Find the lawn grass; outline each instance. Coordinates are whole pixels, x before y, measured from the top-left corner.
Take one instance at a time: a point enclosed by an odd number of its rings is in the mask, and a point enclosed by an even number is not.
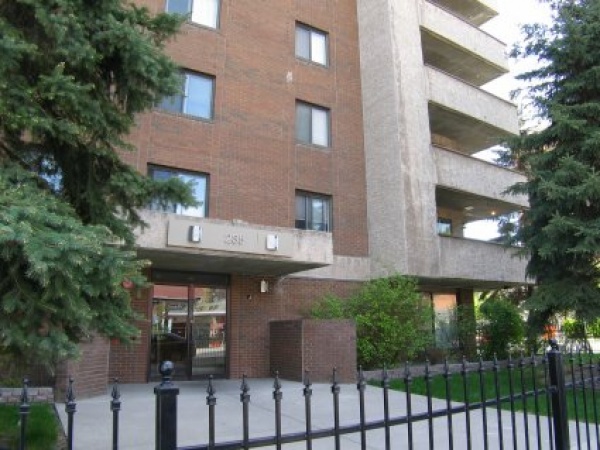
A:
[[[511,410],[511,404],[509,399],[511,391],[515,395],[522,395],[522,385],[525,385],[525,402],[520,398],[514,400],[513,405],[515,411],[522,411],[526,408],[529,413],[539,412],[540,415],[549,415],[546,393],[540,392],[536,399],[533,392],[535,383],[535,388],[539,391],[546,385],[543,365],[537,365],[534,370],[528,364],[524,367],[522,373],[516,361],[514,370],[510,371],[506,368],[499,368],[497,375],[497,382],[494,372],[486,371],[483,376],[484,396],[485,400],[494,400],[500,397],[502,409]],[[480,376],[478,372],[472,372],[467,374],[466,393],[465,397],[465,384],[461,374],[451,374],[448,378],[448,384],[444,375],[436,375],[431,378],[431,394],[433,398],[445,399],[449,388],[451,401],[464,402],[466,397],[470,403],[480,403],[482,399]],[[576,419],[599,422],[600,410],[600,391],[593,393],[591,387],[586,384],[585,396],[581,389],[567,389],[568,418],[572,420]],[[425,377],[414,377],[411,386],[411,392],[415,394],[426,395],[427,391]],[[405,387],[404,379],[391,380],[390,386],[392,389],[404,391]],[[565,360],[565,368],[568,372],[566,379],[567,384],[571,381],[570,368]],[[590,376],[586,365],[584,371],[585,379]],[[576,380],[579,382],[578,367],[575,368]],[[596,388],[600,388],[600,382],[596,381]],[[499,395],[495,392],[497,384]],[[596,404],[596,413],[594,409],[594,399]],[[487,408],[496,408],[495,404]]]
[[[32,405],[27,419],[26,436],[27,450],[51,450],[56,448],[58,435],[58,427],[57,420],[52,405],[46,404]],[[0,443],[4,444],[8,444],[10,449],[17,449],[20,435],[20,428],[19,405],[0,405]]]

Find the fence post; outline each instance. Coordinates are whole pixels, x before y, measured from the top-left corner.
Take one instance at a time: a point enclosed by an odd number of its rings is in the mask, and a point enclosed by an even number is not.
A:
[[[551,397],[553,421],[554,433],[555,450],[566,450],[570,449],[567,409],[565,378],[562,357],[556,340],[550,340],[551,349],[548,353],[549,372],[551,388]]]
[[[68,417],[67,432],[67,450],[73,450],[74,432],[74,415],[76,412],[76,406],[75,397],[73,389],[73,379],[70,375],[68,382],[68,386],[66,396],[65,411]]]
[[[118,450],[119,432],[119,412],[121,408],[120,394],[118,384],[118,378],[113,378],[113,385],[111,395],[112,399],[110,403],[110,409],[113,414],[113,427],[112,446],[112,450]]]
[[[176,450],[177,446],[177,396],[179,393],[179,388],[172,383],[171,379],[174,369],[174,364],[170,361],[164,361],[160,367],[160,372],[162,376],[162,382],[153,389],[156,397],[156,413],[155,438],[156,450]]]
[[[25,450],[26,446],[26,435],[27,419],[30,409],[28,393],[28,387],[29,381],[26,377],[23,380],[23,386],[21,395],[19,411],[20,421],[20,431],[19,450]]]

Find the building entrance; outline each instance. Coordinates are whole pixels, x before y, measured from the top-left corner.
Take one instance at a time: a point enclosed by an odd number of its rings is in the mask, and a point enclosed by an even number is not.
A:
[[[155,284],[153,288],[151,326],[150,379],[160,378],[158,370],[161,361],[171,360],[175,366],[174,376],[179,379],[189,379],[210,376],[226,376],[226,334],[227,288],[205,287],[189,285]]]

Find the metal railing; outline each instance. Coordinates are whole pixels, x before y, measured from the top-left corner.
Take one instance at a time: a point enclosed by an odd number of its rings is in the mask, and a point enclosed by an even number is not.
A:
[[[329,438],[333,440],[333,448],[340,450],[343,446],[342,437],[349,434],[357,435],[361,449],[366,449],[369,442],[369,431],[384,430],[382,448],[415,448],[415,426],[422,423],[428,430],[420,435],[418,445],[434,450],[436,433],[447,433],[446,448],[453,449],[457,440],[455,433],[456,422],[461,419],[462,448],[512,448],[564,450],[570,449],[569,423],[567,401],[568,395],[574,407],[571,424],[576,436],[578,449],[600,448],[597,395],[600,367],[591,355],[571,354],[566,364],[555,341],[551,349],[543,358],[522,356],[516,360],[468,363],[464,359],[454,370],[447,362],[437,374],[427,362],[421,372],[425,391],[426,411],[414,413],[413,406],[416,369],[406,366],[401,375],[396,371],[383,370],[377,383],[382,395],[382,413],[380,419],[368,421],[365,411],[365,395],[368,385],[364,372],[359,369],[357,381],[359,421],[348,425],[340,422],[340,393],[342,389],[334,369],[330,388],[332,407],[332,426],[315,430],[313,425],[312,384],[307,373],[304,378],[302,394],[304,398],[304,430],[300,432],[282,433],[282,392],[279,377],[275,375],[272,393],[275,433],[267,436],[250,438],[250,387],[245,375],[241,381],[240,396],[242,421],[241,440],[217,442],[215,419],[218,397],[211,378],[208,382],[206,401],[208,412],[208,443],[185,447],[179,450],[230,449],[245,449],[274,446],[277,450],[290,443],[304,442],[306,449],[311,450],[315,440]],[[172,382],[173,364],[167,361],[161,365],[162,382],[154,388],[156,403],[155,450],[177,450],[177,399],[180,389]],[[113,415],[112,449],[117,450],[119,445],[119,414],[121,403],[118,383],[115,379],[109,404]],[[67,449],[73,450],[73,430],[76,407],[72,379],[70,379],[65,406],[67,417]],[[403,386],[405,410],[403,415],[391,417],[390,394],[392,378],[396,378]],[[24,380],[19,413],[21,417],[20,449],[25,450],[25,433],[29,411],[28,382]],[[444,407],[434,408],[433,379],[442,376]],[[406,426],[406,435],[401,442],[393,442],[392,429]],[[434,419],[445,419],[446,429],[436,428]],[[501,374],[507,381],[507,391],[501,388]],[[507,427],[506,420],[510,420],[510,437],[505,436]],[[451,384],[453,377],[459,377],[460,383]],[[473,432],[476,428],[478,439],[474,444]],[[475,411],[480,421],[471,420]],[[491,446],[489,435],[494,435],[495,440]]]

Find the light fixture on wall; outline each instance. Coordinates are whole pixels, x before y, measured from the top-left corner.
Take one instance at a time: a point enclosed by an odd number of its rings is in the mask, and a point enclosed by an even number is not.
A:
[[[260,283],[260,292],[263,293],[268,293],[269,291],[269,282],[264,279],[262,279]]]

